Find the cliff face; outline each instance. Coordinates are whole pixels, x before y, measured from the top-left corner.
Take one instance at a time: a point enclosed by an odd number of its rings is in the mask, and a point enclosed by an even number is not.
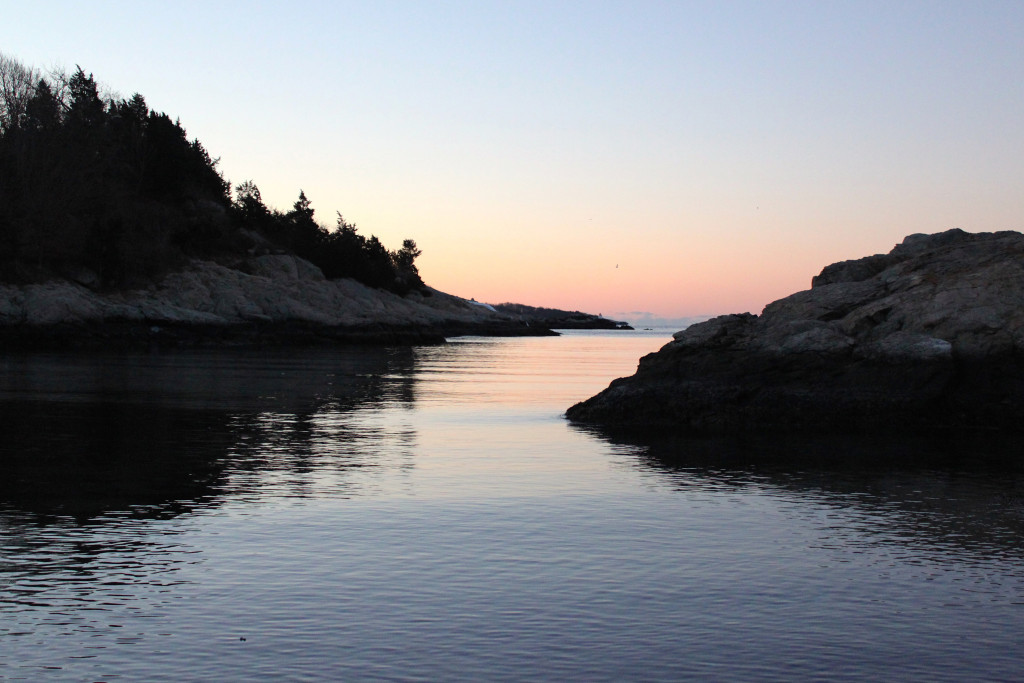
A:
[[[417,292],[403,297],[347,279],[327,280],[313,264],[291,255],[264,255],[230,266],[200,260],[146,288],[127,291],[99,292],[77,282],[58,280],[32,285],[0,285],[0,336],[46,335],[49,329],[83,327],[93,329],[127,324],[158,332],[163,325],[227,329],[257,325],[271,326],[296,325],[314,328],[342,328],[355,330],[377,327],[489,328],[516,327],[509,317],[451,295],[432,290],[427,297]]]
[[[748,314],[722,316],[687,328],[658,352],[642,358],[635,376],[617,380],[598,395],[569,409],[566,416],[575,421],[628,426],[657,426],[685,432],[909,430],[939,428],[1022,428],[1024,413],[1024,235],[1014,232],[974,234],[953,230],[933,235],[911,235],[889,253],[830,265],[812,280],[812,288],[769,304],[759,316]]]

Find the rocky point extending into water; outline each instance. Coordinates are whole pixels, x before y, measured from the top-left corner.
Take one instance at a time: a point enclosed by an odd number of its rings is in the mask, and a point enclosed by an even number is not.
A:
[[[348,278],[328,280],[316,265],[290,254],[268,254],[226,263],[194,261],[188,267],[142,287],[128,290],[104,290],[97,286],[95,276],[85,271],[77,280],[55,279],[33,284],[0,284],[0,349],[129,346],[256,345],[305,344],[350,342],[395,343],[437,342],[458,334],[517,335],[554,334],[518,317],[435,290],[414,291],[404,296],[367,286]]]
[[[722,316],[686,328],[662,349],[641,359],[635,375],[614,381],[606,390],[566,411],[570,420],[613,427],[664,428],[687,433],[721,433],[763,431],[910,431],[944,429],[1020,430],[1024,425],[1024,237],[1018,232],[978,233],[952,230],[934,235],[911,234],[890,252],[830,265],[812,280],[812,288],[769,304],[759,317],[748,313]]]
[[[503,303],[492,306],[496,311],[524,321],[532,325],[540,326],[551,329],[620,330],[634,330],[626,321],[617,321],[597,315],[574,311],[531,306],[513,303]]]

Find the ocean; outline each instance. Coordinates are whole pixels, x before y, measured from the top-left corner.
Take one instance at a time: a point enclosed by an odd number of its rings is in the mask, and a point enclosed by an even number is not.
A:
[[[564,410],[635,369],[638,358],[669,341],[671,330],[566,332],[557,338],[457,338],[442,346],[102,354],[26,354],[0,357],[0,680],[140,681],[181,680],[613,681],[630,680],[1019,680],[1024,669],[1024,480],[1019,443],[1011,439],[780,438],[754,435],[707,439],[608,433],[567,423]]]

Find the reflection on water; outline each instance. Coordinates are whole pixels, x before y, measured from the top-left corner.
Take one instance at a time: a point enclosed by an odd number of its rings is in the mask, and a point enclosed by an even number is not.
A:
[[[893,678],[926,680],[1013,679],[1024,662],[1018,643],[1024,611],[1024,504],[1018,442],[1010,441],[631,439],[566,424],[561,411],[635,368],[636,360],[666,339],[642,334],[576,333],[561,338],[465,339],[437,348],[71,357],[24,356],[0,360],[0,679],[133,680],[231,679],[608,680]]]
[[[358,408],[389,406],[413,401],[412,350],[382,350],[352,349],[330,352],[318,351],[302,357],[281,353],[188,353],[159,355],[15,357],[6,361],[0,395],[0,455],[7,474],[0,483],[0,501],[40,516],[68,515],[81,521],[105,512],[130,509],[135,514],[163,516],[214,504],[218,497],[264,484],[274,471],[301,488],[303,478],[317,468],[339,472],[352,467],[380,466],[377,446],[410,442],[409,432],[386,433],[350,416]],[[254,478],[245,474],[255,472],[268,475]]]
[[[620,434],[601,434],[611,442],[637,448],[631,462],[677,490],[754,491],[814,505],[817,511],[829,511],[823,518],[824,545],[852,548],[889,544],[904,547],[909,554],[925,554],[937,560],[1024,561],[1024,442],[1019,435],[939,435],[931,437],[784,437],[692,438],[663,436],[641,439]]]
[[[0,458],[4,476],[0,478],[0,614],[4,614],[0,637],[18,637],[17,661],[0,661],[0,678],[10,675],[6,667],[54,676],[61,668],[52,659],[53,638],[76,643],[67,660],[91,661],[114,648],[136,645],[146,639],[173,639],[173,630],[145,627],[162,621],[197,584],[184,571],[202,561],[204,553],[189,541],[196,519],[180,515],[208,515],[228,500],[281,496],[347,495],[374,483],[361,470],[407,466],[414,437],[409,429],[390,429],[374,424],[373,414],[413,401],[412,350],[345,349],[306,355],[202,352],[158,355],[100,356],[23,356],[6,359],[0,391]]]

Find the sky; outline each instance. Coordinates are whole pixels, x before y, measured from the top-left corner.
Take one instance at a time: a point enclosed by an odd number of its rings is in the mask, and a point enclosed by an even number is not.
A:
[[[909,234],[959,228],[975,233],[1024,227],[1024,1],[840,2],[475,1],[251,2],[0,2],[0,52],[39,69],[80,67],[123,98],[139,91],[152,109],[168,113],[204,144],[231,183],[254,180],[267,204],[287,211],[303,189],[322,223],[334,225],[337,212],[393,249],[411,237],[424,252],[416,264],[429,285],[466,298],[582,310],[627,319],[680,318],[750,311],[803,288],[828,263],[887,251]]]

